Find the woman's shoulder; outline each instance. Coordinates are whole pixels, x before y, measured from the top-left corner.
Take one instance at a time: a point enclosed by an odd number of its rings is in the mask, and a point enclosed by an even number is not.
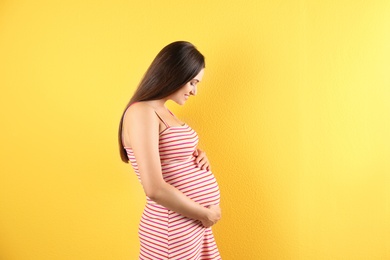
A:
[[[148,103],[144,101],[140,101],[132,104],[128,107],[125,113],[125,120],[128,119],[136,119],[138,118],[155,120],[155,113],[153,107],[148,104]]]
[[[144,111],[153,110],[153,108],[149,105],[147,101],[138,101],[140,102],[136,102],[132,104],[128,107],[128,110],[133,111]]]
[[[134,138],[139,141],[152,140],[158,140],[158,136],[159,124],[158,119],[155,114],[153,107],[142,102],[136,102],[138,103],[131,104],[126,110],[123,118],[122,127],[124,133],[124,144],[128,147],[133,147]]]

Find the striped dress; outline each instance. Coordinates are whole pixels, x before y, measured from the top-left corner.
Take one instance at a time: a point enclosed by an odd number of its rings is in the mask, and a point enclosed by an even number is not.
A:
[[[187,218],[158,204],[147,197],[146,204],[142,216],[139,228],[140,248],[140,252],[139,259],[147,259],[158,260],[162,259],[185,260],[193,260],[197,259],[201,260],[210,259],[214,260],[221,259],[211,228],[205,228],[200,221]],[[198,144],[198,136],[196,132],[186,124],[179,126],[170,126],[156,113],[159,118],[167,127],[159,134],[159,150],[163,177],[166,182],[178,189],[188,197],[204,206],[219,204],[220,200],[220,194],[218,185],[212,172],[208,170],[202,170],[196,165],[195,158],[193,154]],[[132,166],[139,180],[141,180],[139,173],[136,159],[131,148],[125,147]]]

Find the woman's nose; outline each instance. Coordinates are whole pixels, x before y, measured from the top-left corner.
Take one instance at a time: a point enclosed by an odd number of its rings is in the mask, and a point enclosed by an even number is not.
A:
[[[196,86],[194,86],[190,93],[190,94],[195,96],[197,92],[197,90]]]

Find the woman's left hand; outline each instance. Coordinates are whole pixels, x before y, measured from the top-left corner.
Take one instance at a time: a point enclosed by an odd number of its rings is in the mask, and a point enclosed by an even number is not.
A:
[[[205,152],[197,148],[194,152],[193,154],[196,158],[196,160],[197,166],[203,170],[210,170],[210,167],[208,159]]]

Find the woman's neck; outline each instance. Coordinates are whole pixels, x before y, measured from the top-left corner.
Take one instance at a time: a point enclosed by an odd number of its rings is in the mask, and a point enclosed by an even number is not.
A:
[[[166,105],[165,104],[167,100],[163,99],[158,99],[160,100],[151,100],[147,101],[150,105],[156,109],[167,109]]]

